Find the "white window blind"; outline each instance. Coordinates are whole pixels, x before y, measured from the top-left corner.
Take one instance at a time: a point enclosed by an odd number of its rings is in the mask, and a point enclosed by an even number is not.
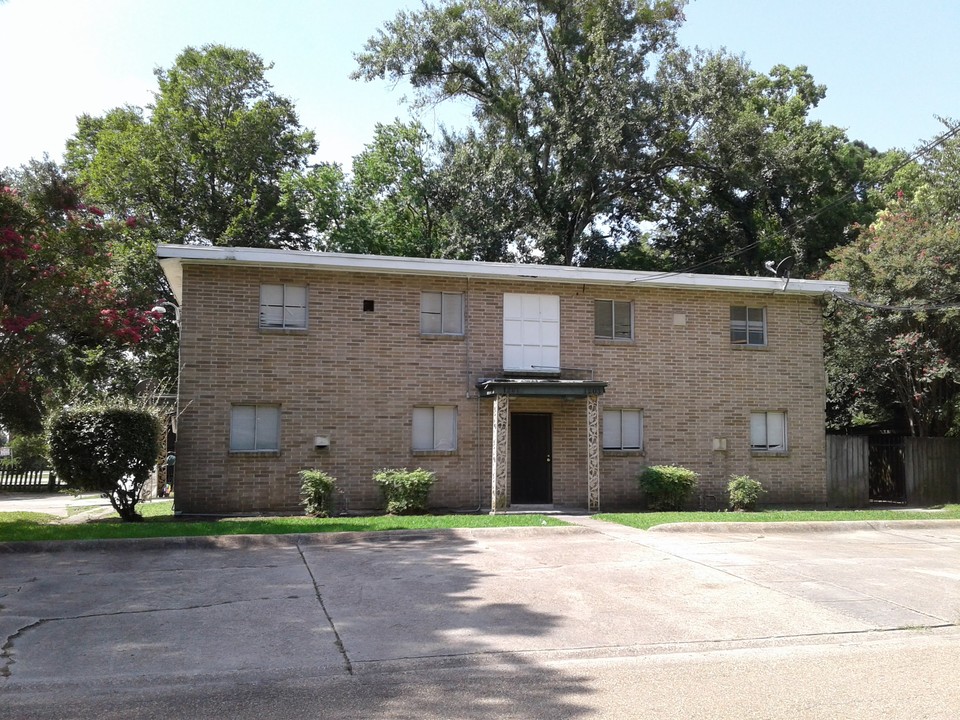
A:
[[[418,407],[413,409],[413,450],[436,450],[447,451],[456,449],[457,419],[455,406],[436,406],[432,407]]]
[[[761,412],[751,414],[751,449],[755,451],[774,452],[785,452],[787,448],[786,429],[786,414],[781,412]]]
[[[307,290],[305,286],[293,285],[261,285],[260,294],[260,328],[288,328],[301,329],[306,328],[307,312]]]
[[[272,451],[279,450],[279,408],[275,406],[245,405],[236,405],[231,410],[231,421],[230,450],[235,451]]]
[[[642,412],[638,410],[605,410],[603,414],[602,443],[604,449],[642,449]]]

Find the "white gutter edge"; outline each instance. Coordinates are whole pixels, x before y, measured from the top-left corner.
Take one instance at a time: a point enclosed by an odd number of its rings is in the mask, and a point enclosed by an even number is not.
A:
[[[327,270],[451,277],[468,277],[474,279],[519,279],[544,282],[642,287],[679,288],[756,292],[785,292],[789,294],[820,295],[826,293],[849,294],[849,284],[845,282],[778,278],[682,273],[675,274],[548,265],[502,263],[316,252],[251,248],[175,245],[160,245],[157,250],[160,262],[175,294],[179,299],[182,282],[182,263],[236,264],[257,266],[323,269]]]

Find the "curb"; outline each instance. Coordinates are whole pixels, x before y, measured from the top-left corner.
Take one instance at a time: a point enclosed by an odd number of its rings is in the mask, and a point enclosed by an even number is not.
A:
[[[787,522],[728,522],[702,523],[670,523],[649,527],[647,532],[678,533],[741,533],[766,535],[775,533],[792,534],[805,532],[818,533],[865,531],[888,531],[900,529],[960,529],[960,520],[945,519],[941,520],[829,521]]]
[[[257,535],[244,534],[209,536],[192,536],[49,541],[0,541],[0,554],[67,552],[210,549],[234,550],[268,548],[293,548],[299,546],[343,545],[352,543],[377,544],[396,542],[433,541],[455,538],[466,540],[474,540],[486,533],[497,532],[523,537],[540,535],[545,532],[564,534],[583,534],[593,532],[582,526],[541,526],[485,528],[468,528],[421,530],[392,530],[361,532],[346,531],[340,532]]]

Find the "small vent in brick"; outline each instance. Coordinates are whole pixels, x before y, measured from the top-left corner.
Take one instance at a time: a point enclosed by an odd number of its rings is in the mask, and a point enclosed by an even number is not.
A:
[[[370,300],[363,300],[363,308],[362,308],[364,312],[374,312],[374,301]]]

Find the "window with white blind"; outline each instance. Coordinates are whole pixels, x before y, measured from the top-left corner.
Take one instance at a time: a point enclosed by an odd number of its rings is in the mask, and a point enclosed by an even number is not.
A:
[[[420,451],[452,451],[457,449],[457,415],[455,406],[432,406],[430,407],[416,407],[413,411],[413,428],[412,449]]]
[[[279,430],[280,414],[279,407],[268,405],[234,405],[231,409],[230,451],[235,452],[279,451]]]
[[[456,335],[463,335],[464,331],[463,312],[463,293],[423,292],[421,296],[421,334]]]
[[[260,288],[260,304],[259,327],[270,329],[305,329],[307,325],[307,290],[305,286],[299,285],[285,285],[263,284]]]
[[[643,436],[643,421],[642,410],[618,409],[616,410],[603,410],[602,445],[604,450],[642,450]]]
[[[786,413],[782,412],[757,412],[750,415],[751,451],[759,452],[783,453],[787,451],[787,436]]]

